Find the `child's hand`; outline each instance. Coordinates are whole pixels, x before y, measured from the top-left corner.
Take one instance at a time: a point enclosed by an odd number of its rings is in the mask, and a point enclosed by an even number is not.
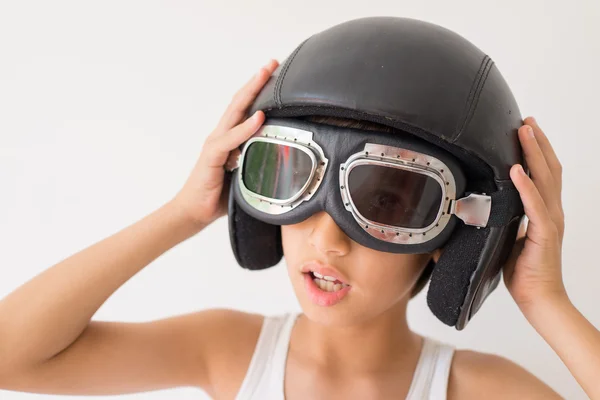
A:
[[[522,225],[519,239],[508,262],[504,268],[504,279],[509,292],[524,313],[533,304],[556,298],[566,298],[561,269],[561,250],[564,232],[564,217],[561,198],[562,182],[562,167],[549,141],[533,117],[528,117],[518,133],[527,164],[530,170],[531,179],[524,173],[521,165],[514,165],[509,174],[520,194],[529,223],[526,229]]]
[[[199,158],[188,179],[183,187],[173,200],[190,218],[194,222],[201,225],[207,225],[227,213],[229,185],[229,179],[226,179],[225,166],[240,155],[238,147],[256,133],[264,121],[264,113],[259,111],[249,118],[245,120],[247,110],[278,65],[277,60],[272,60],[262,68],[249,82],[236,93],[214,131],[209,135],[204,144]]]

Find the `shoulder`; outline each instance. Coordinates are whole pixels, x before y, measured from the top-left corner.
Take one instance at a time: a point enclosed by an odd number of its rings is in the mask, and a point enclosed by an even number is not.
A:
[[[467,350],[456,350],[453,360],[448,385],[448,399],[479,399],[483,398],[490,399],[522,398],[533,399],[562,399],[559,395],[543,382],[521,366],[503,357],[496,355]]]
[[[187,336],[185,343],[180,343],[186,348],[196,352],[196,363],[203,372],[198,378],[203,377],[203,382],[198,381],[196,386],[203,387],[211,396],[221,398],[234,398],[244,378],[260,334],[265,317],[261,315],[228,309],[211,309],[185,315]]]

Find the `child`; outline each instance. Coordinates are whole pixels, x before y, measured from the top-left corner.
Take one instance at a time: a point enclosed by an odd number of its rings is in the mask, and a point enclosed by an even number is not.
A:
[[[453,348],[410,331],[406,318],[407,301],[427,282],[429,261],[439,259],[440,251],[412,254],[384,252],[365,247],[347,236],[327,212],[317,212],[301,222],[281,226],[281,243],[289,275],[304,313],[270,317],[229,310],[208,310],[146,323],[121,323],[90,320],[100,306],[124,283],[167,250],[188,239],[228,212],[229,189],[225,170],[235,167],[240,145],[252,137],[266,120],[261,110],[246,119],[248,109],[279,64],[272,60],[241,88],[204,144],[200,157],[183,188],[167,204],[131,226],[53,266],[0,301],[0,389],[53,394],[111,395],[186,386],[200,387],[216,399],[351,399],[537,398],[544,399],[560,398],[553,390],[519,366],[498,356]],[[590,397],[600,400],[600,387],[595,381],[600,365],[600,334],[571,304],[563,286],[560,262],[564,223],[561,201],[561,166],[546,136],[531,116],[517,132],[531,176],[527,176],[520,165],[513,165],[509,176],[520,194],[529,222],[504,270],[504,280],[511,294],[529,322],[554,349]],[[386,131],[383,126],[346,119],[314,117],[312,123]]]

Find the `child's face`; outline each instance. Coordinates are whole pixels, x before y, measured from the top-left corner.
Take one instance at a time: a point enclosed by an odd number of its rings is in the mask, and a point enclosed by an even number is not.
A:
[[[379,315],[395,306],[408,301],[413,286],[431,258],[431,254],[396,254],[377,251],[363,246],[353,241],[341,230],[327,213],[321,211],[300,223],[281,227],[283,249],[289,275],[296,294],[304,312],[310,319],[324,324],[347,325],[363,322]],[[341,298],[343,292],[347,292],[339,301],[330,301],[335,295],[322,293],[310,276],[301,271],[303,265],[310,261],[318,261],[332,266],[345,278],[350,287],[339,292]],[[332,305],[324,305],[332,302],[336,303]]]

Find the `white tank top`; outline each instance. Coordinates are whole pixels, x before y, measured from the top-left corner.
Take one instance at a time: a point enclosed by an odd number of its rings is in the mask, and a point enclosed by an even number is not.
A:
[[[248,370],[235,400],[284,400],[284,374],[291,332],[298,313],[291,313],[278,316],[269,316],[265,317],[257,343]],[[425,337],[420,356],[406,400],[446,400],[448,381],[451,363],[455,348],[447,344]]]

